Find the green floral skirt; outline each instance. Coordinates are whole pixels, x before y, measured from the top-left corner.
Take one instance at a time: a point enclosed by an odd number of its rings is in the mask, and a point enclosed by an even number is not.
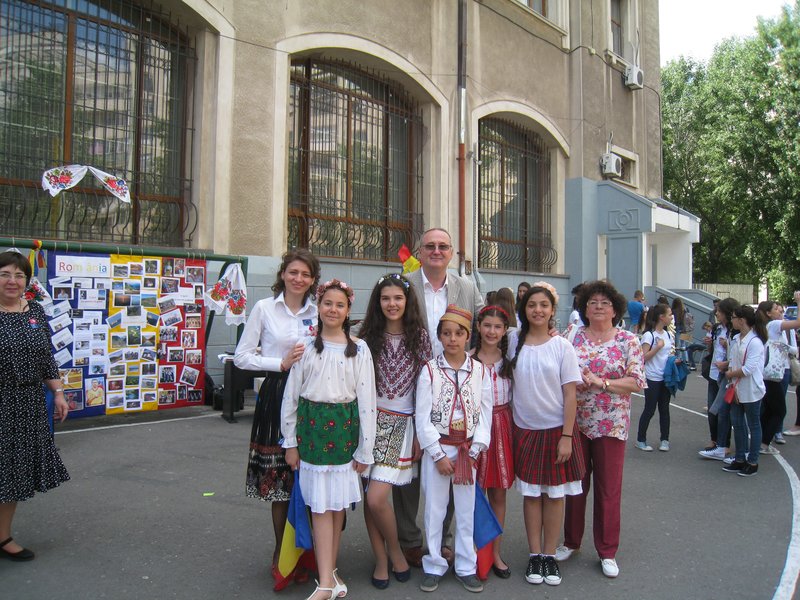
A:
[[[302,461],[316,465],[340,465],[350,462],[358,445],[359,431],[358,400],[347,403],[316,403],[301,397],[298,406],[297,435],[298,451]]]

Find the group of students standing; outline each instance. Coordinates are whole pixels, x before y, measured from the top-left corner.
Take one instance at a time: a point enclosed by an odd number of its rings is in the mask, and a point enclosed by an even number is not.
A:
[[[709,350],[711,357],[707,399],[709,428],[711,443],[698,453],[704,458],[724,461],[723,470],[743,476],[751,476],[757,474],[760,454],[774,455],[780,452],[772,445],[782,433],[789,436],[800,435],[800,420],[794,426],[783,432],[783,422],[786,415],[786,395],[791,378],[790,357],[797,357],[798,351],[795,332],[800,328],[800,319],[784,320],[784,307],[776,301],[762,301],[756,309],[748,305],[740,305],[734,298],[726,298],[716,303],[715,315],[717,323],[709,334]],[[736,451],[732,456],[728,456],[732,426]],[[800,302],[800,292],[794,292],[795,303]]]
[[[405,519],[416,520],[416,504],[397,502],[396,490],[409,489],[418,477],[425,498],[423,519],[427,544],[420,590],[433,592],[449,567],[444,544],[454,509],[448,506],[451,486],[455,516],[454,575],[469,592],[482,592],[483,584],[476,575],[473,521],[476,483],[487,490],[490,503],[502,526],[505,520],[506,491],[514,485],[524,497],[523,514],[530,551],[525,577],[529,583],[559,585],[562,576],[556,560],[565,560],[580,547],[585,521],[585,504],[592,475],[595,483],[595,542],[605,575],[615,578],[624,443],[630,418],[630,393],[644,387],[641,354],[634,336],[616,327],[624,311],[624,299],[606,281],[587,287],[581,310],[588,324],[567,338],[552,334],[559,294],[546,282],[533,283],[518,302],[518,330],[508,331],[513,314],[499,305],[475,306],[476,313],[454,304],[447,305],[432,331],[429,281],[423,272],[415,284],[397,273],[380,277],[372,291],[358,339],[351,336],[349,314],[355,294],[348,284],[336,279],[320,284],[318,260],[305,249],[285,253],[273,290],[274,296],[256,303],[235,354],[237,367],[268,371],[254,416],[247,476],[247,495],[271,500],[276,543],[273,565],[275,570],[291,489],[298,476],[311,516],[319,582],[308,600],[345,597],[348,589],[336,567],[346,508],[365,497],[364,514],[375,563],[371,584],[384,590],[392,577],[401,583],[410,579],[410,564],[399,541],[397,523]],[[500,555],[500,539],[494,540],[494,573],[501,578],[510,577],[510,568]],[[424,252],[447,255],[450,242],[428,243],[423,235]],[[564,546],[557,547],[565,519],[565,497],[576,500],[567,506]],[[467,351],[474,322],[479,332],[473,350]],[[410,514],[396,515],[388,498],[395,494],[395,509]]]

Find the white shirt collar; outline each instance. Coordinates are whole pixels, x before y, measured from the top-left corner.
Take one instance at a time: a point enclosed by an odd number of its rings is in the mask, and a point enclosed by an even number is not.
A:
[[[420,268],[421,275],[423,284],[423,286],[433,290],[433,287],[429,280],[426,276],[424,269]],[[447,289],[449,275],[446,271],[446,273],[443,285],[441,289]]]

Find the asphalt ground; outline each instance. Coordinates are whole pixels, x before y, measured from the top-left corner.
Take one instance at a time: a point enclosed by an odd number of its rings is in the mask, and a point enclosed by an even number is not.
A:
[[[208,407],[76,421],[59,426],[56,439],[72,480],[19,506],[14,524],[15,538],[38,554],[29,564],[0,560],[0,598],[9,600],[130,599],[307,598],[314,584],[294,585],[275,595],[268,568],[273,542],[269,505],[244,496],[244,475],[253,404],[250,398],[232,425]],[[800,464],[800,438],[789,438],[780,457],[764,456],[757,476],[745,478],[721,471],[721,462],[699,459],[697,452],[709,438],[705,416],[705,381],[692,374],[686,389],[672,404],[671,452],[640,452],[629,439],[625,469],[621,545],[617,558],[622,573],[614,581],[603,576],[593,547],[589,515],[583,549],[561,566],[563,581],[559,587],[532,586],[523,579],[528,555],[519,494],[510,490],[503,553],[513,572],[507,581],[490,576],[483,595],[508,600],[536,598],[748,599],[791,598],[795,584],[800,533],[793,532],[792,476],[798,494],[795,470]],[[338,568],[350,588],[348,599],[463,598],[469,595],[449,573],[430,596],[417,588],[423,574],[417,569],[408,583],[392,582],[386,591],[378,591],[369,584],[373,563],[361,511],[349,512]],[[795,394],[789,391],[787,425],[795,418]],[[650,424],[650,444],[658,439],[658,416]],[[644,399],[634,400],[633,421],[637,423]]]

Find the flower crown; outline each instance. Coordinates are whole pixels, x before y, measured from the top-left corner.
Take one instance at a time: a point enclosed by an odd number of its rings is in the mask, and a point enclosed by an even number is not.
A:
[[[316,292],[316,299],[319,304],[324,293],[330,289],[338,289],[346,294],[349,303],[351,304],[354,300],[354,292],[352,288],[344,282],[334,278],[335,279],[330,280],[318,285]]]
[[[539,281],[534,283],[531,287],[540,287],[548,290],[552,294],[556,304],[558,304],[559,300],[559,296],[554,286],[547,282],[543,281]]]
[[[398,282],[407,292],[410,286],[410,282],[399,274],[397,273],[392,273],[383,276],[378,279],[377,286],[388,280],[392,280]]]

